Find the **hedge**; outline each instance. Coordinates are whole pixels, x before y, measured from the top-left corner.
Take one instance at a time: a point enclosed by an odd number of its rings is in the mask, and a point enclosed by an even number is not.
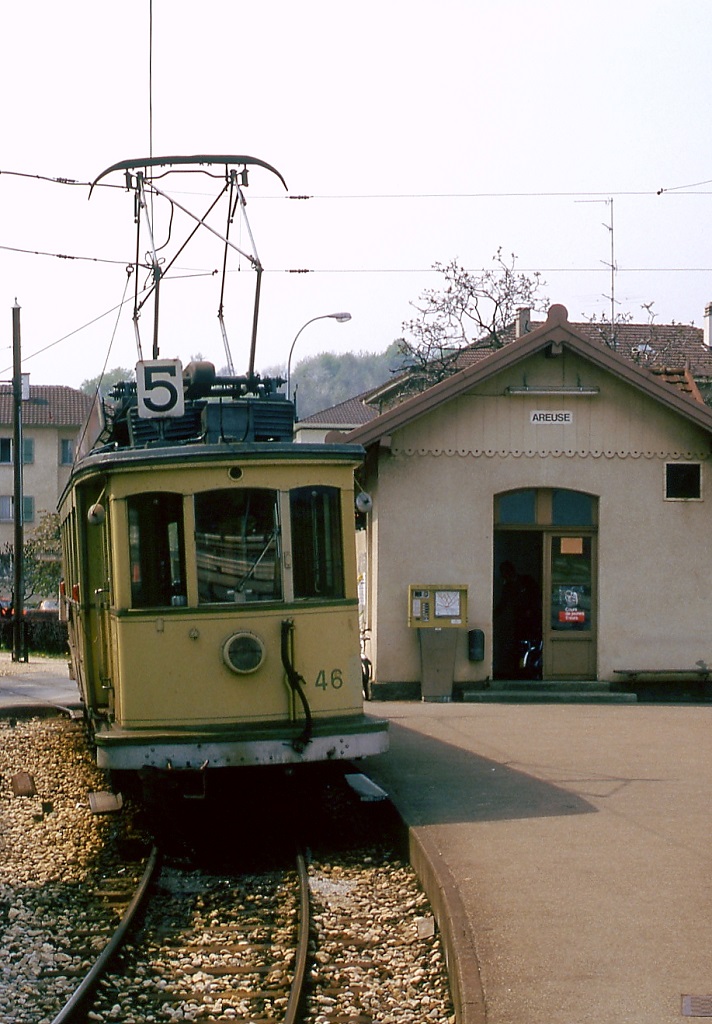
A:
[[[51,654],[68,654],[68,634],[66,622],[61,622],[56,611],[27,610],[23,620],[25,625],[27,649],[29,651]],[[0,619],[0,644],[3,648],[12,649],[13,645],[13,625],[12,618],[8,616]]]

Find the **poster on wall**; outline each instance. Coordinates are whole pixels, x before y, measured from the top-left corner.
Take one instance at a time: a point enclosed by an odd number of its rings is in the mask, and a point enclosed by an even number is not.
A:
[[[551,627],[556,630],[585,630],[590,629],[590,588],[580,584],[561,585],[552,587]]]

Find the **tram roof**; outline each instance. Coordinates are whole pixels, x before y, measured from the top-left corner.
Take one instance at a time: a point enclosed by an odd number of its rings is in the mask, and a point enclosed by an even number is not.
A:
[[[111,471],[125,471],[183,464],[206,465],[216,463],[252,462],[281,463],[333,462],[358,465],[363,461],[365,453],[362,445],[345,443],[313,443],[271,442],[231,443],[180,445],[137,449],[131,448],[118,449],[113,447],[93,450],[78,462],[72,475],[72,481],[82,476]]]

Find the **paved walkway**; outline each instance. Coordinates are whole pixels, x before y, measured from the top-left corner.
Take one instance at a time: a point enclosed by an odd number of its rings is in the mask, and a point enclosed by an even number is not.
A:
[[[377,703],[369,709],[391,720],[391,751],[371,761],[366,769],[392,796],[404,817],[427,847],[444,884],[453,883],[462,902],[464,945],[474,942],[481,979],[470,977],[467,1019],[495,1024],[665,1024],[682,1021],[682,995],[712,996],[712,707],[661,705],[604,706]]]
[[[69,676],[67,660],[60,658],[51,658],[30,654],[28,662],[13,662],[9,651],[0,651],[0,708],[9,707],[55,704],[62,706],[77,706],[79,702],[78,690],[75,682]]]
[[[463,1024],[671,1024],[682,1021],[682,996],[706,996],[712,1010],[712,705],[485,705],[378,702],[368,710],[391,721],[391,752],[369,760],[366,771],[387,789],[413,831],[419,851],[425,852],[455,913],[453,926],[465,956]],[[77,705],[77,691],[62,660],[32,657],[26,666],[0,651],[0,707],[39,704]]]

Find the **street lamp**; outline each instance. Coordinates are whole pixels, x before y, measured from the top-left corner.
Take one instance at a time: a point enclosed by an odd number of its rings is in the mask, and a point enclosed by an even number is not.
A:
[[[339,313],[326,314],[312,318],[303,325],[297,333],[290,348],[287,366],[287,399],[291,399],[291,365],[292,355],[297,341],[300,335],[305,328],[317,320],[328,318],[334,319],[340,323],[347,322],[352,318],[350,312],[337,312]]]

